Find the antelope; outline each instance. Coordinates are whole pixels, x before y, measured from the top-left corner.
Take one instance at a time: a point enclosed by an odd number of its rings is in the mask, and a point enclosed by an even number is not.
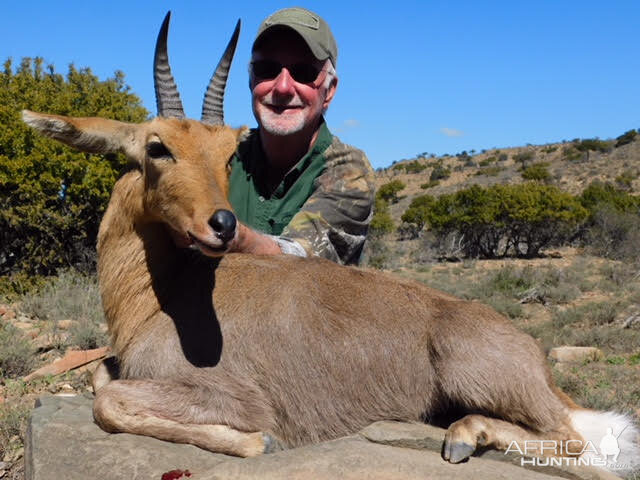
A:
[[[163,22],[157,41],[154,62],[158,117],[139,125],[99,118],[77,118],[23,111],[24,122],[43,134],[87,152],[124,152],[136,166],[117,181],[98,235],[98,273],[102,299],[117,365],[101,365],[95,380],[94,420],[106,431],[139,434],[237,456],[251,456],[348,435],[377,420],[428,422],[453,410],[464,414],[448,426],[441,456],[450,463],[462,462],[482,446],[500,449],[534,440],[569,441],[566,455],[578,457],[585,441],[598,442],[609,426],[616,434],[624,428],[622,455],[640,460],[640,450],[633,443],[639,433],[626,416],[580,408],[554,385],[544,355],[534,339],[516,329],[505,317],[478,302],[464,301],[424,285],[382,272],[341,266],[324,259],[282,255],[264,256],[227,252],[238,227],[227,198],[228,162],[246,129],[224,126],[222,103],[225,84],[239,33],[239,22],[206,91],[201,122],[186,118],[169,65],[167,50],[169,13]],[[540,449],[529,453],[546,454]]]

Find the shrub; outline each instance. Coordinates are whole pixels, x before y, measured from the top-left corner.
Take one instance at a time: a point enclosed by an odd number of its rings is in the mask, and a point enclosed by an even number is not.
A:
[[[576,150],[583,152],[592,151],[607,152],[612,147],[610,142],[600,140],[596,138],[592,139],[584,139],[582,140],[574,146]]]
[[[437,164],[433,169],[430,175],[430,181],[436,181],[449,178],[451,171],[443,165],[441,164]]]
[[[43,72],[42,58],[24,58],[15,73],[9,60],[0,73],[0,206],[0,275],[9,275],[23,270],[30,274],[50,275],[61,267],[75,266],[86,271],[93,270],[95,263],[94,247],[100,220],[105,209],[115,180],[126,168],[124,155],[91,155],[75,151],[53,140],[37,134],[21,121],[20,110],[25,109],[75,116],[100,116],[124,121],[139,122],[145,120],[148,114],[137,97],[130,92],[121,72],[116,72],[114,78],[101,81],[87,69],[78,70],[71,64],[66,77],[54,72],[53,65]]]
[[[397,194],[407,186],[400,180],[393,180],[381,186],[376,193],[376,197],[386,202],[396,203],[399,199]]]
[[[549,164],[545,162],[541,162],[539,163],[535,163],[523,169],[522,174],[522,179],[542,182],[549,182],[551,178],[551,175],[547,168]]]
[[[524,152],[520,152],[514,155],[513,158],[516,163],[520,163],[524,167],[526,164],[534,159],[534,152],[530,151],[526,151]]]
[[[30,415],[31,408],[27,405],[21,404],[16,405],[4,404],[0,404],[0,453],[3,458],[6,454],[13,450],[20,448],[24,443],[28,420]],[[19,478],[12,475],[11,478]]]
[[[621,211],[610,203],[604,203],[593,210],[589,222],[585,227],[582,237],[589,250],[593,254],[616,260],[635,262],[638,260],[638,245],[640,245],[640,215],[627,211]]]
[[[631,129],[623,134],[616,138],[615,148],[628,144],[635,140],[637,133],[635,130]]]
[[[499,175],[499,173],[505,170],[505,168],[500,166],[492,166],[490,167],[485,167],[478,170],[475,174],[477,176],[483,176],[481,175],[494,177],[498,175]]]
[[[615,179],[616,184],[621,188],[627,191],[631,190],[632,182],[637,178],[637,174],[630,171],[624,171],[622,174],[618,175]]]
[[[410,205],[401,217],[401,220],[410,226],[414,237],[418,236],[420,232],[427,222],[427,219],[429,212],[433,207],[435,200],[431,195],[422,195],[413,199]]]
[[[565,146],[562,151],[563,159],[567,161],[581,161],[587,159],[587,154],[579,151],[573,146]]]
[[[407,173],[411,174],[416,173],[420,173],[428,167],[417,160],[414,160],[410,162],[405,162],[397,164],[392,168],[395,170],[403,170]]]
[[[35,363],[35,350],[33,346],[24,336],[21,330],[8,323],[0,324],[0,377],[16,378],[24,375],[30,372]]]
[[[571,235],[581,221],[587,216],[587,212],[575,198],[553,187],[532,182],[519,185],[495,185],[486,189],[475,185],[467,189],[439,197],[427,213],[427,221],[434,231],[442,238],[449,236],[452,232],[456,232],[464,238],[462,248],[465,256],[489,258],[506,254],[510,251],[520,255],[532,256],[538,254],[541,248],[564,241]]]
[[[481,167],[485,167],[497,161],[497,158],[494,156],[490,156],[485,159],[481,161],[480,161],[478,165]]]
[[[498,161],[503,162],[507,161],[509,157],[508,154],[504,153],[500,153],[498,156]]]
[[[369,229],[369,234],[372,236],[380,236],[392,232],[395,228],[392,218],[390,214],[387,202],[378,196],[376,196],[374,210],[374,214]]]
[[[606,203],[619,212],[629,212],[636,213],[640,207],[640,198],[631,195],[627,192],[614,186],[609,183],[604,183],[600,181],[594,181],[583,191],[579,198],[581,204],[590,211],[591,216]]]
[[[557,146],[548,146],[542,149],[542,151],[543,153],[548,154],[552,153],[557,150]]]
[[[437,180],[433,181],[431,181],[421,184],[420,187],[422,190],[432,188],[438,185],[439,185],[440,182]]]
[[[86,320],[94,324],[104,323],[104,319],[99,289],[96,277],[85,275],[73,270],[62,271],[57,277],[52,277],[38,290],[22,297],[21,307],[24,312],[39,319],[55,321],[66,319]]]

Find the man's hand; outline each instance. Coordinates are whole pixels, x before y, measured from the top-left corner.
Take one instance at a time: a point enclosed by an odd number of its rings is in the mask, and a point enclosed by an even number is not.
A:
[[[238,222],[236,236],[231,242],[229,252],[232,253],[247,253],[269,255],[275,255],[282,254],[281,250],[277,242],[268,236],[262,234]]]

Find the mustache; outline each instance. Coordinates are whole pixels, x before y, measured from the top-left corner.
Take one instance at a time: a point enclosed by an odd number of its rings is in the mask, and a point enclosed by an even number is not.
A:
[[[261,104],[269,106],[282,107],[304,107],[303,102],[299,98],[295,97],[285,97],[275,96],[271,93],[268,93],[260,102]]]

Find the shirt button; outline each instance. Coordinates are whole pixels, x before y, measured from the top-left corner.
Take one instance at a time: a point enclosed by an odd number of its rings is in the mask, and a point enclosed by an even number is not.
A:
[[[258,198],[260,202],[264,202],[264,200],[265,200],[263,196],[259,196]]]

